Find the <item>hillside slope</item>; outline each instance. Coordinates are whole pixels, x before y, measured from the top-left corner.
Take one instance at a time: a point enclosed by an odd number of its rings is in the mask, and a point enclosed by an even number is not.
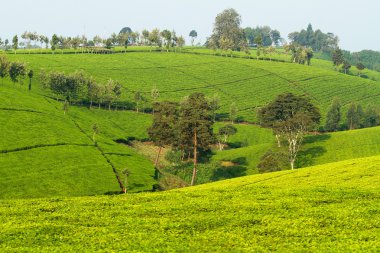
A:
[[[327,163],[342,161],[356,158],[360,158],[380,155],[380,126],[370,128],[314,135],[307,136],[299,153],[296,164],[298,168]],[[223,163],[227,161],[232,162],[234,166],[229,165],[220,169],[235,171],[243,171],[245,175],[253,174],[257,173],[257,166],[260,162],[260,158],[270,149],[277,151],[277,143],[274,138],[271,130],[261,128],[254,125],[235,125],[238,130],[237,135],[231,136],[228,141],[232,149],[226,149],[222,151],[217,150],[212,158],[213,161],[219,161]],[[216,129],[221,125],[219,124]]]
[[[120,192],[120,186],[115,174],[119,174],[120,181],[124,181],[120,172],[126,168],[130,170],[130,190],[135,191],[151,190],[155,182],[153,178],[154,170],[151,162],[128,146],[116,143],[116,139],[141,138],[146,138],[145,130],[150,123],[150,116],[128,112],[116,112],[92,111],[85,108],[79,108],[71,107],[68,114],[64,115],[61,109],[61,103],[33,92],[29,92],[22,88],[6,83],[0,87],[0,129],[2,135],[0,142],[0,198],[29,197],[66,196],[90,195]],[[100,130],[95,145],[92,139],[92,127],[95,122]],[[124,124],[121,128],[118,124]]]
[[[22,251],[35,252],[80,251],[84,252],[103,251],[152,252],[242,252],[250,251],[305,252],[376,252],[380,247],[380,156],[352,160],[297,170],[244,177],[205,185],[160,193],[147,193],[132,195],[22,200],[0,200],[0,249],[4,252]]]
[[[352,102],[359,102],[364,106],[370,103],[380,105],[380,83],[315,67],[310,67],[298,64],[230,58],[205,55],[183,54],[177,53],[139,52],[135,53],[104,55],[81,54],[75,55],[9,55],[11,60],[20,60],[26,62],[39,73],[40,68],[47,71],[56,70],[70,72],[77,70],[83,70],[92,75],[99,81],[105,82],[110,78],[118,80],[125,86],[124,99],[133,100],[133,91],[140,91],[151,102],[151,89],[156,86],[160,92],[160,100],[166,99],[178,101],[193,92],[202,92],[209,96],[219,94],[221,105],[220,114],[228,114],[231,103],[236,103],[239,110],[239,116],[246,120],[253,121],[258,108],[266,104],[279,94],[286,92],[291,92],[308,96],[321,110],[324,116],[333,98],[338,96],[344,106]]]

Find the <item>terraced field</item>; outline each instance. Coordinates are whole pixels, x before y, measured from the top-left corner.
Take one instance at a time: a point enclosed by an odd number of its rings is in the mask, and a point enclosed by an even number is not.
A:
[[[380,247],[380,156],[351,160],[292,171],[286,171],[245,177],[194,187],[160,193],[149,193],[108,196],[22,200],[0,200],[0,251],[5,252],[44,252],[79,251],[83,252],[104,251],[149,252],[243,252],[247,251],[310,252],[377,252]]]
[[[239,110],[239,116],[246,121],[255,121],[257,109],[258,109],[279,94],[285,92],[292,92],[310,97],[315,104],[319,107],[324,115],[333,97],[339,97],[344,105],[354,102],[359,102],[364,106],[370,103],[380,105],[380,83],[357,77],[350,76],[319,68],[303,66],[296,64],[240,59],[203,55],[151,52],[135,52],[135,53],[104,55],[79,54],[75,55],[9,55],[11,59],[23,60],[35,69],[58,70],[69,72],[82,69],[92,75],[99,81],[105,81],[111,78],[118,80],[122,83],[126,90],[123,98],[132,101],[134,91],[141,91],[149,100],[151,89],[155,86],[160,90],[160,100],[174,100],[178,101],[192,92],[199,91],[211,96],[218,94],[221,100],[221,106],[220,113],[228,113],[230,105],[235,101]]]
[[[79,108],[71,107],[69,115],[63,115],[60,103],[33,92],[28,92],[24,89],[5,83],[0,89],[0,131],[2,135],[0,142],[0,189],[1,187],[0,198],[64,196],[92,195],[119,192],[120,188],[116,173],[122,181],[121,171],[127,168],[131,174],[129,178],[130,190],[135,191],[151,190],[155,182],[153,178],[154,171],[151,162],[128,146],[114,142],[119,139],[126,140],[131,137],[139,139],[146,138],[145,130],[150,124],[149,116],[132,112],[115,112],[91,111],[85,108]],[[98,125],[100,132],[97,138],[97,145],[92,140],[92,126],[95,122]]]

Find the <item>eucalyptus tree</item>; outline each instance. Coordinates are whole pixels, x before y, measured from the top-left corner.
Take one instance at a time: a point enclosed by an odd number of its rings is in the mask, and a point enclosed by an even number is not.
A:
[[[145,45],[147,45],[149,41],[149,31],[145,29],[141,32],[143,33],[141,34]]]
[[[57,35],[55,34],[54,34],[51,39],[50,41],[51,47],[51,49],[54,55],[54,53],[58,45],[59,41],[59,39]]]
[[[22,81],[25,77],[27,73],[26,67],[25,63],[21,62],[11,62],[9,66],[9,76],[11,80],[14,84],[18,82],[20,82],[21,85],[22,83]]]
[[[244,32],[242,28],[240,27],[241,23],[241,16],[233,9],[226,9],[215,18],[213,33],[209,39],[212,39],[216,43],[218,48],[221,48],[221,41],[228,41],[232,46],[232,50],[238,50],[241,40],[245,40]]]
[[[168,30],[162,30],[160,34],[161,36],[164,40],[164,45],[166,48],[167,52],[169,51],[171,39],[172,37],[172,33]]]
[[[18,40],[19,42],[18,37],[19,36],[15,35],[12,40],[12,48],[13,48],[15,55],[16,53],[16,52],[18,48]]]
[[[159,160],[162,148],[168,145],[172,145],[177,137],[177,125],[179,117],[179,112],[178,103],[165,101],[163,102],[155,102],[153,105],[153,109],[155,113],[153,117],[153,121],[151,126],[148,130],[148,135],[153,141],[155,145],[159,147],[155,161],[155,167],[158,171]]]
[[[1,54],[0,57],[0,77],[2,80],[2,85],[3,83],[4,78],[8,76],[9,74],[9,67],[10,63],[7,57],[6,56],[6,55]]]
[[[259,118],[262,126],[271,128],[276,135],[286,140],[288,144],[288,156],[291,169],[293,170],[298,153],[301,147],[306,133],[314,128],[319,123],[321,116],[318,108],[313,105],[310,100],[302,96],[298,96],[290,93],[280,95],[273,101],[259,111]]]
[[[194,42],[198,35],[197,31],[195,30],[191,30],[189,34],[189,37],[191,37],[191,45],[194,46]]]
[[[29,70],[27,74],[29,78],[29,82],[28,89],[30,91],[32,87],[32,79],[34,75],[34,74],[33,70]]]

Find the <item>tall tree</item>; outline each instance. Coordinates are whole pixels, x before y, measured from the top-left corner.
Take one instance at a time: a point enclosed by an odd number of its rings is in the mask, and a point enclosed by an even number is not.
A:
[[[222,40],[228,40],[232,45],[232,50],[238,50],[241,40],[245,40],[244,33],[243,29],[240,27],[241,23],[241,16],[233,9],[225,9],[222,13],[218,14],[215,20],[213,32],[210,39],[214,40],[217,44],[218,48],[222,48],[220,44]]]
[[[164,45],[166,48],[167,52],[169,51],[171,39],[172,38],[172,34],[168,29],[167,31],[166,29],[162,31],[161,34],[161,35],[164,40]]]
[[[22,80],[25,76],[27,74],[26,71],[26,67],[25,63],[19,62],[11,62],[9,68],[9,76],[14,84],[17,82],[21,82],[19,83],[22,84]]]
[[[29,83],[28,90],[30,91],[32,87],[32,79],[34,75],[34,74],[33,70],[29,70],[27,76],[28,74],[29,79]]]
[[[380,109],[376,106],[371,104],[367,106],[364,115],[364,127],[370,127],[379,126],[380,124]]]
[[[193,151],[193,165],[194,165],[191,183],[191,185],[194,185],[196,180],[197,171],[198,153],[199,149],[208,150],[214,139],[212,128],[213,123],[211,113],[211,109],[209,103],[203,93],[193,93],[182,103],[180,111],[179,129],[180,133],[180,137],[185,139],[190,137],[192,141]]]
[[[185,40],[183,36],[179,36],[177,39],[177,45],[180,49],[180,51],[185,44]]]
[[[54,53],[58,45],[59,41],[59,39],[57,35],[55,33],[52,37],[51,42],[50,40],[51,48],[51,49],[54,55]]]
[[[313,105],[308,99],[301,96],[298,96],[291,93],[287,93],[278,96],[274,101],[269,103],[267,106],[262,108],[259,112],[260,121],[263,126],[273,129],[274,133],[280,136],[286,140],[288,144],[288,156],[291,169],[294,169],[294,165],[299,151],[306,133],[311,130],[319,123],[321,116],[318,108]]]
[[[154,45],[159,46],[161,45],[160,30],[156,28],[152,30],[149,35],[149,41],[151,46],[151,50],[149,51],[152,51],[152,46]]]
[[[142,36],[144,40],[144,44],[146,45],[149,41],[149,31],[145,29],[142,31]]]
[[[234,126],[230,124],[228,124],[224,126],[220,128],[219,127],[218,134],[218,139],[219,149],[222,150],[224,149],[224,147],[227,142],[228,137],[237,133],[237,128]]]
[[[148,133],[149,137],[153,140],[154,144],[159,147],[155,162],[155,167],[158,171],[158,165],[161,152],[162,148],[167,145],[171,145],[174,143],[176,136],[176,123],[177,125],[179,115],[178,103],[170,102],[167,101],[163,102],[156,102],[152,105],[155,112],[153,119],[152,126],[148,129]]]
[[[12,44],[13,43],[12,45],[15,55],[18,48],[18,37],[19,36],[15,35],[12,40]]]
[[[357,70],[358,68],[358,74],[360,78],[362,73],[362,72],[365,68],[364,64],[360,62],[356,65]]]
[[[355,129],[360,128],[361,123],[363,120],[364,113],[361,106],[356,104],[357,103],[351,103],[347,111],[346,116],[347,127],[351,130]]]
[[[198,35],[197,31],[196,30],[192,30],[191,32],[190,30],[189,37],[191,37],[191,42],[192,46],[194,46],[194,42]]]
[[[0,55],[0,76],[2,80],[2,84],[3,84],[3,80],[7,75],[8,77],[9,72],[9,68],[10,62],[9,62],[7,57],[5,56],[7,55]]]
[[[336,67],[337,71],[340,65],[344,63],[344,58],[342,50],[339,47],[335,49],[332,53],[332,59],[333,63]]]
[[[334,98],[327,114],[325,128],[326,131],[333,132],[338,131],[340,126],[341,116],[341,105],[338,98]]]
[[[231,122],[231,124],[234,124],[234,122],[236,119],[238,111],[238,109],[235,102],[233,102],[230,106],[230,110],[229,115]]]

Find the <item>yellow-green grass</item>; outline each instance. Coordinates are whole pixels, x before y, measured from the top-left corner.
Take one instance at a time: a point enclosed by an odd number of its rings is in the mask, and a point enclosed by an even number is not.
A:
[[[307,136],[298,155],[297,162],[297,168],[328,163],[341,161],[355,158],[359,158],[380,155],[380,127],[374,127],[372,128],[361,129],[355,130],[321,134]],[[257,173],[257,166],[260,162],[260,158],[270,149],[277,150],[277,144],[271,131],[252,125],[235,125],[238,130],[237,134],[229,138],[228,142],[234,148],[221,151],[215,149],[215,154],[212,158],[212,161],[229,161],[235,164],[228,164],[223,170],[230,170],[243,169],[247,175]],[[215,128],[217,130],[222,124],[218,123]]]
[[[4,252],[92,252],[96,251],[155,252],[357,252],[377,252],[380,247],[380,156],[329,164],[303,169],[243,177],[200,186],[160,193],[147,193],[131,195],[21,200],[0,200],[0,249]]]
[[[380,127],[369,128],[356,130],[339,132],[306,137],[305,143],[301,151],[300,150],[298,165],[300,167],[327,163],[362,157],[366,157],[380,155]]]
[[[220,113],[228,113],[231,104],[235,102],[239,110],[239,115],[245,120],[254,121],[258,108],[262,107],[280,93],[289,92],[306,95],[319,107],[324,115],[333,98],[338,96],[344,105],[354,102],[360,102],[364,106],[370,103],[379,105],[380,83],[362,78],[346,75],[330,70],[288,63],[274,62],[190,54],[151,52],[138,52],[125,54],[103,55],[80,54],[76,55],[9,55],[11,60],[21,60],[27,62],[38,73],[41,68],[48,71],[57,70],[70,72],[82,69],[92,75],[100,82],[104,82],[111,78],[119,80],[126,89],[121,99],[133,101],[133,92],[139,90],[151,101],[150,90],[156,86],[160,92],[160,100],[172,100],[179,101],[183,97],[193,92],[202,92],[210,96],[216,94],[220,96],[221,106]]]
[[[0,143],[0,185],[1,191],[0,198],[27,197],[69,196],[92,195],[121,191],[114,169],[119,175],[120,179],[124,181],[122,171],[127,168],[130,174],[129,179],[129,190],[133,192],[151,190],[155,180],[153,179],[154,171],[152,163],[127,145],[115,142],[119,140],[127,140],[131,138],[142,139],[147,138],[146,129],[150,123],[150,116],[133,112],[106,111],[102,109],[92,109],[71,107],[65,116],[62,110],[62,103],[40,95],[38,91],[33,90],[29,92],[23,87],[5,82],[0,88],[0,130],[1,134]],[[100,133],[96,136],[97,146],[92,139],[92,127],[95,122],[98,126]]]

